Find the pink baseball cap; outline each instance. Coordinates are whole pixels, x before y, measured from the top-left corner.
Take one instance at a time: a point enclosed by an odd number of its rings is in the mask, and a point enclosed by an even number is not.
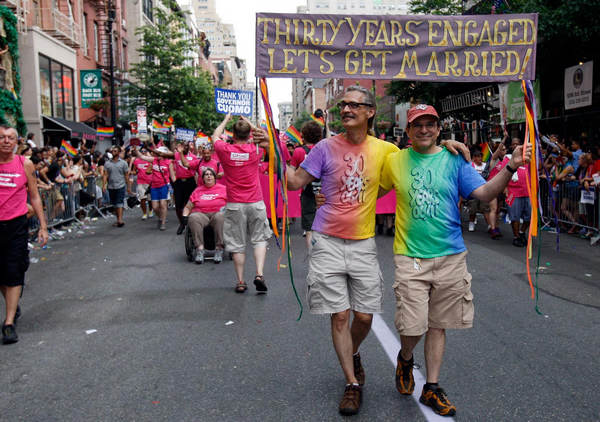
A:
[[[434,118],[439,119],[439,115],[433,106],[423,104],[419,104],[407,110],[407,124],[411,123],[416,119],[422,116],[426,115],[436,117]]]

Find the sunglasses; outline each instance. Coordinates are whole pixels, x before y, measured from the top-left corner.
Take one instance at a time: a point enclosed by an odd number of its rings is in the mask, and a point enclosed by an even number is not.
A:
[[[342,110],[347,106],[351,108],[349,109],[355,110],[359,108],[360,106],[373,107],[373,105],[368,103],[364,103],[350,102],[341,101],[337,104],[341,111]]]

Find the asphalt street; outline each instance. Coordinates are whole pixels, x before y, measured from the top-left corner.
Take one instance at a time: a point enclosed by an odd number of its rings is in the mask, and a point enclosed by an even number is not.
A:
[[[32,250],[33,261],[27,274],[27,285],[21,304],[23,315],[17,326],[20,340],[16,345],[0,346],[0,421],[332,421],[344,419],[336,412],[345,382],[331,343],[328,317],[309,314],[304,296],[307,259],[298,221],[292,231],[294,276],[305,310],[300,322],[296,320],[300,309],[292,291],[287,267],[277,272],[278,247],[271,241],[264,274],[269,288],[268,295],[257,295],[252,284],[244,295],[234,293],[233,264],[229,259],[218,265],[209,261],[200,266],[186,261],[183,236],[175,236],[176,220],[173,212],[166,232],[157,231],[155,220],[140,221],[138,209],[125,214],[125,228],[111,228],[112,219],[94,221],[89,228],[67,232],[64,239],[50,242],[48,250]],[[465,232],[476,310],[474,329],[448,332],[446,353],[440,382],[457,408],[456,421],[600,421],[598,382],[600,378],[600,248],[582,240],[562,234],[558,253],[554,235],[544,232],[539,283],[539,315],[531,298],[525,272],[525,249],[512,247],[509,236],[494,242],[484,233],[481,222],[476,233]],[[366,373],[363,406],[355,421],[425,421],[425,416],[412,398],[400,396],[394,388],[394,366],[373,332],[360,349]],[[394,314],[392,237],[378,236],[379,257],[386,284],[384,322],[394,332]],[[246,265],[247,281],[253,279],[253,262],[249,253]],[[424,365],[421,344],[414,359]]]

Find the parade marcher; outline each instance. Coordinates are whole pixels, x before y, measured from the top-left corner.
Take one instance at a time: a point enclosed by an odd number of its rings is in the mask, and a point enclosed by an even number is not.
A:
[[[140,155],[136,149],[134,153],[138,157],[152,164],[152,175],[150,183],[152,208],[158,219],[157,224],[159,229],[162,231],[166,230],[167,204],[170,180],[174,175],[171,160],[164,157],[172,154],[165,145],[151,150],[152,155]]]
[[[309,251],[311,247],[312,233],[312,226],[315,216],[316,210],[315,195],[320,189],[320,181],[317,180],[306,185],[302,191],[300,199],[301,201],[301,225],[306,237],[307,250]],[[312,148],[322,139],[322,130],[320,125],[312,120],[304,124],[301,129],[303,145],[295,149],[290,161],[290,165],[295,168],[298,168]]]
[[[478,212],[483,214],[488,226],[489,231],[492,227],[492,223],[490,219],[490,208],[489,203],[474,198],[467,201],[467,205],[469,210],[469,222],[468,231],[471,232],[475,231],[475,227],[477,215]],[[473,160],[471,164],[480,176],[487,165],[482,160],[483,156],[481,150],[475,150],[472,155]]]
[[[253,247],[256,267],[256,273],[254,283],[258,293],[266,293],[267,289],[263,272],[268,240],[271,236],[271,231],[268,224],[265,205],[258,176],[260,161],[262,157],[260,146],[269,147],[262,129],[253,128],[248,120],[242,117],[233,126],[233,143],[230,144],[220,139],[226,125],[232,117],[228,114],[214,132],[211,138],[215,140],[214,146],[220,162],[226,174],[227,204],[225,208],[224,237],[227,250],[232,253],[237,280],[235,291],[243,294],[247,289],[243,274],[244,270],[246,243],[248,239]],[[254,136],[253,142],[249,142],[251,131]]]
[[[195,170],[196,170],[198,175],[201,176],[207,168],[212,168],[216,175],[217,180],[223,177],[224,173],[223,169],[221,165],[218,160],[213,157],[213,146],[210,142],[206,142],[202,144],[200,155],[200,159],[190,166]]]
[[[517,247],[523,247],[527,245],[526,232],[529,226],[531,214],[531,206],[527,186],[527,180],[528,168],[521,165],[513,175],[506,188],[507,193],[506,198],[506,203],[508,207],[508,215],[511,221],[511,225],[513,233],[513,239],[512,244]],[[523,143],[519,138],[513,138],[511,144],[511,148],[513,155],[516,148]],[[503,160],[505,167],[509,160]],[[508,159],[512,158],[507,154]]]
[[[327,200],[317,211],[312,227],[313,233],[307,281],[308,287],[308,301],[311,313],[320,314],[331,314],[331,322],[333,343],[346,380],[345,391],[339,406],[340,414],[351,415],[358,413],[362,400],[362,387],[365,377],[358,352],[360,345],[370,331],[373,313],[382,312],[382,290],[383,282],[379,266],[374,236],[375,216],[375,207],[379,185],[380,170],[387,155],[399,149],[394,145],[369,135],[376,114],[375,99],[371,91],[359,86],[347,87],[339,106],[345,133],[322,140],[314,147],[295,171],[287,169],[288,190],[300,189],[317,179],[321,179],[321,191]],[[351,313],[355,316],[350,327]]]
[[[467,161],[436,145],[441,129],[438,114],[432,106],[419,104],[407,111],[407,131],[413,147],[390,155],[385,159],[381,179],[381,194],[394,188],[397,196],[396,227],[394,245],[396,314],[395,323],[401,339],[401,349],[397,356],[396,387],[401,394],[412,395],[415,386],[413,374],[413,350],[425,333],[425,355],[427,378],[419,402],[431,407],[439,415],[450,416],[457,412],[438,383],[445,345],[445,330],[452,328],[471,328],[474,312],[471,289],[471,278],[466,265],[466,250],[461,231],[460,211],[456,205],[460,195],[464,198],[472,197],[485,201],[495,198],[507,184],[512,176],[524,162],[522,147],[516,148],[510,161],[499,174],[487,183]],[[532,151],[529,146],[525,155],[525,161],[529,160]]]
[[[120,158],[121,148],[115,144],[111,149],[112,159],[104,163],[103,186],[103,192],[108,191],[111,205],[115,208],[115,213],[117,217],[117,222],[112,225],[116,227],[123,227],[125,224],[123,220],[123,212],[129,167],[125,161]]]
[[[18,337],[15,327],[17,319],[20,315],[19,300],[24,283],[24,276],[29,264],[28,235],[28,224],[27,215],[28,211],[27,196],[39,222],[38,241],[43,247],[48,241],[47,225],[37,186],[34,164],[24,157],[15,155],[14,151],[17,144],[17,131],[11,127],[3,125],[0,128],[0,290],[4,298],[6,308],[5,317],[2,327],[3,344],[10,344],[18,341]]]
[[[175,204],[175,209],[177,217],[180,223],[176,233],[179,235],[183,233],[185,226],[183,219],[183,210],[190,196],[196,187],[195,173],[194,166],[198,159],[190,150],[188,143],[183,144],[179,143],[176,148],[176,151],[174,155],[173,166],[175,174],[175,180],[173,183],[173,188]]]
[[[142,210],[142,220],[146,220],[148,217],[148,213],[147,204],[150,200],[150,184],[152,176],[152,167],[150,163],[140,158],[135,158],[130,164],[130,172],[137,175],[136,195],[140,202],[140,206]],[[140,150],[141,155],[148,155],[148,151],[144,146]]]
[[[198,186],[191,195],[183,211],[184,225],[187,224],[192,232],[196,249],[195,263],[200,264],[204,263],[204,228],[209,225],[213,227],[216,239],[215,244],[215,254],[213,260],[216,263],[220,263],[223,258],[223,251],[224,247],[223,232],[224,217],[223,210],[227,201],[227,194],[225,185],[216,184],[216,175],[213,169],[209,167],[202,172],[202,179]]]

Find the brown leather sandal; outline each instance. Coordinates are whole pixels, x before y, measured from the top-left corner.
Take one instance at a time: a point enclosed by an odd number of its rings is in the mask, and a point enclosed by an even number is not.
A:
[[[244,293],[247,289],[248,287],[246,283],[242,281],[237,284],[235,288],[235,292],[240,293]]]

